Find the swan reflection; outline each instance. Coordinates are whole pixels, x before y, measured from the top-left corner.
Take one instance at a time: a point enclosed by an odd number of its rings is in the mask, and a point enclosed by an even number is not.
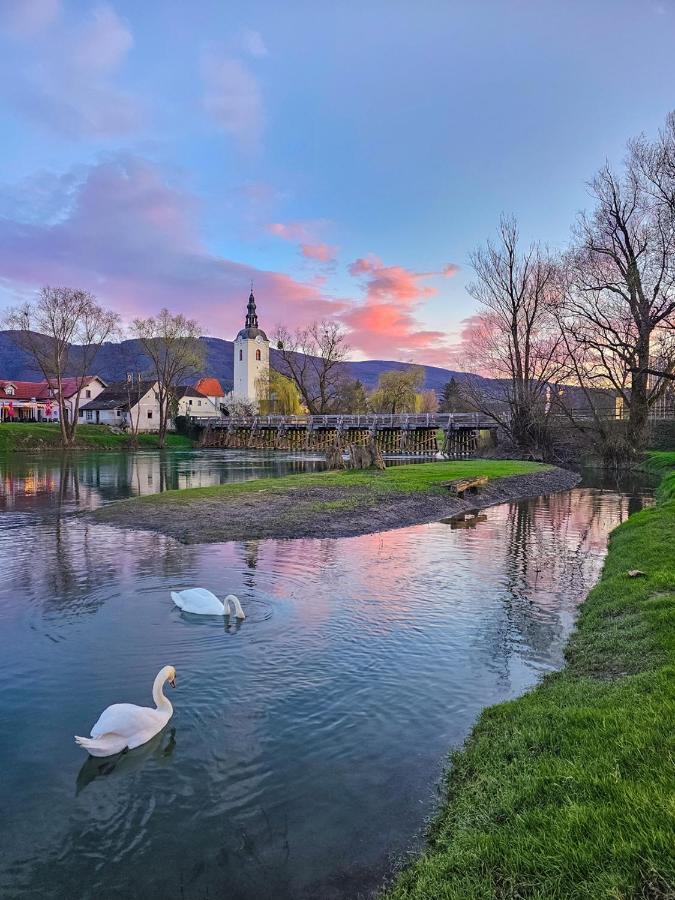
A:
[[[76,783],[76,795],[78,795],[94,780],[112,775],[126,775],[141,768],[152,758],[158,765],[164,765],[168,763],[176,747],[176,728],[172,727],[159,733],[145,744],[133,750],[120,753],[113,756],[102,758],[88,757],[78,772]]]

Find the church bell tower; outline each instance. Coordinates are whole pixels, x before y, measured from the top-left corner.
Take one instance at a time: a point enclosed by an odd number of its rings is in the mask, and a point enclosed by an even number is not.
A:
[[[254,294],[251,287],[245,320],[245,327],[239,331],[234,342],[234,380],[233,394],[236,400],[257,404],[256,381],[260,376],[269,374],[269,341],[264,331],[258,327],[258,319]]]

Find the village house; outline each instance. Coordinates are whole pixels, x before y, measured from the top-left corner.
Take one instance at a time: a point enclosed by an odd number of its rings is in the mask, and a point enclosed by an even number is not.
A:
[[[56,382],[44,380],[36,382],[0,379],[0,421],[59,422],[58,388]],[[66,419],[72,420],[77,405],[82,405],[97,397],[106,387],[106,382],[98,376],[87,376],[83,378],[67,377],[61,380]]]
[[[219,417],[221,414],[218,407],[216,407],[209,397],[208,397],[195,387],[189,386],[181,386],[176,389],[177,413],[178,416],[212,417]],[[202,382],[207,381],[216,381],[216,379],[202,379]]]
[[[102,424],[144,432],[158,431],[159,426],[160,410],[159,406],[157,381],[152,379],[133,382],[125,380],[111,384],[94,399],[84,404],[79,410],[79,422],[87,424]]]
[[[225,405],[227,395],[218,379],[214,377],[202,377],[194,386],[196,390],[207,397],[219,414],[223,412],[223,408]]]

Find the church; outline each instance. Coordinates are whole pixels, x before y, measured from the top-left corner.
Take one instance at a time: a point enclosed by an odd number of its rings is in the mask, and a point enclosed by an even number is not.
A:
[[[252,288],[248,301],[245,325],[236,336],[234,344],[233,386],[232,399],[237,402],[257,404],[257,382],[260,377],[268,377],[269,371],[269,339],[263,330],[259,328],[254,294]]]

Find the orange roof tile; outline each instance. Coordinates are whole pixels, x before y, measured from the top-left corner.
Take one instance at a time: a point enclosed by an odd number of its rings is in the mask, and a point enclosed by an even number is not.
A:
[[[195,386],[196,389],[206,396],[224,396],[225,393],[218,379],[214,377],[204,377],[197,382]]]

